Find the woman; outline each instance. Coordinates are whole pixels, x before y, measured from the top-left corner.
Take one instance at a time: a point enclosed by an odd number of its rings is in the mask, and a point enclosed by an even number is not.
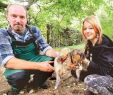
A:
[[[87,74],[89,74],[89,75],[85,77],[84,81],[86,89],[85,95],[103,95],[113,95],[113,43],[106,35],[102,34],[102,29],[100,24],[99,21],[96,16],[90,16],[86,18],[85,18],[83,22],[82,31],[83,35],[87,42],[85,50],[85,54],[87,58],[89,61],[89,65],[87,69]]]

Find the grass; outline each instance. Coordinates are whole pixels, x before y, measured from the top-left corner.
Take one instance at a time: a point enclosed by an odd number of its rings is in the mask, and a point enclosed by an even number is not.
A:
[[[56,48],[55,49],[55,50],[59,50],[65,47],[72,49],[82,49],[83,50],[85,46],[85,44],[83,43],[80,44],[71,46],[67,46]]]

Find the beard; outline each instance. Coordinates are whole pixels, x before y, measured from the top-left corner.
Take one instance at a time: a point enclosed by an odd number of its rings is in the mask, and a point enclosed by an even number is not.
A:
[[[14,25],[13,29],[14,29],[15,32],[19,34],[23,34],[23,32],[25,28],[21,25]]]

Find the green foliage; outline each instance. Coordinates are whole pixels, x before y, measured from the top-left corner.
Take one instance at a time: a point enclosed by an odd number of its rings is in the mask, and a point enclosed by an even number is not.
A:
[[[99,5],[104,1],[102,0],[95,0],[97,1],[93,0],[54,0],[56,1],[50,0],[40,0],[37,2],[41,2],[41,5],[39,5],[40,7],[40,11],[35,13],[34,15],[33,13],[33,17],[37,18],[37,20],[35,19],[36,24],[38,20],[39,21],[41,21],[37,23],[39,24],[40,22],[41,24],[44,23],[50,23],[55,21],[56,19],[57,21],[61,26],[62,27],[70,27],[71,23],[71,20],[75,17],[77,17],[81,19],[82,18],[87,15],[91,15],[95,13],[94,12],[99,8]],[[33,9],[32,10],[33,12]]]
[[[105,2],[106,4],[105,3],[103,7],[104,11],[103,12],[102,10],[103,14],[101,14],[101,18],[100,18],[103,31],[103,33],[107,35],[108,36],[113,40],[113,10],[112,12],[113,8],[113,5],[110,4],[113,4],[113,1],[111,0],[112,1],[108,0],[108,3],[107,1]]]
[[[51,24],[56,32],[60,32],[58,31],[62,28],[72,28],[71,25],[74,24],[70,21],[73,21],[74,18],[78,18],[79,22],[81,22],[82,18],[86,17],[85,16],[94,14],[94,12],[98,9],[100,4],[103,3],[103,0],[95,0],[97,1],[93,0],[38,0],[37,3],[37,5],[39,6],[35,7],[35,11],[34,8],[32,8],[29,10],[30,18],[30,22],[35,25],[39,27],[42,31],[43,29],[44,34],[46,34],[46,26],[47,24]],[[80,25],[78,25],[78,29],[76,30],[80,30]],[[77,29],[76,24],[73,28],[76,27]],[[36,10],[40,9],[39,10],[39,11]]]
[[[47,34],[47,25],[49,24],[51,27],[52,28],[50,32],[52,35],[52,31],[56,32],[56,37],[63,32],[64,32],[63,30],[67,28],[71,29],[76,31],[77,30],[81,31],[81,24],[84,17],[95,14],[99,16],[100,20],[101,18],[102,29],[103,27],[103,32],[112,38],[113,34],[113,28],[112,30],[113,24],[113,6],[111,5],[112,1],[113,0],[23,0],[26,1],[30,4],[34,4],[29,8],[29,23],[34,25],[38,26],[41,31],[42,29],[42,35],[43,33],[46,38]],[[7,22],[4,15],[3,14],[4,8],[2,9],[0,9],[0,27],[5,27],[7,26]],[[9,0],[0,0],[0,3],[8,4]],[[76,42],[77,38],[77,36],[75,35],[73,35],[71,36],[72,40]],[[102,5],[103,7],[98,15],[97,12],[101,7]],[[102,12],[105,11],[106,15]],[[62,42],[63,44],[65,43],[63,42]],[[73,39],[74,38],[76,39]]]
[[[7,26],[7,22],[5,17],[6,17],[4,13],[0,13],[0,28],[6,28]]]
[[[84,50],[85,48],[85,43],[81,43],[78,45],[68,46],[64,46],[69,48],[72,49],[79,49]],[[59,49],[58,47],[53,49],[58,50],[60,50],[65,47],[60,47]]]
[[[101,22],[102,24],[103,33],[107,35],[112,39],[113,39],[113,20],[112,20],[108,18],[106,19],[107,18],[102,18]]]

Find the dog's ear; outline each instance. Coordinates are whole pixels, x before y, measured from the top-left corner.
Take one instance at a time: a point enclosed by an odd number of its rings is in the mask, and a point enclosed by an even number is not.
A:
[[[83,53],[80,54],[81,58],[81,59],[85,59],[85,54]]]
[[[58,64],[59,63],[61,62],[61,58],[59,57],[57,60]]]
[[[62,50],[61,48],[60,55],[62,57],[63,57],[67,56],[70,51],[70,49],[68,48],[63,48]]]

